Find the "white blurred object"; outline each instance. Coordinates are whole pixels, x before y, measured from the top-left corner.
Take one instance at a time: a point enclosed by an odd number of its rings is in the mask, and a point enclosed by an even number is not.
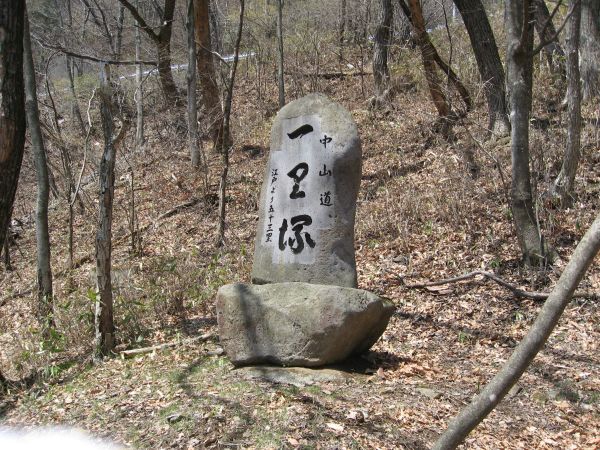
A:
[[[87,434],[80,430],[68,428],[63,428],[49,427],[47,428],[39,428],[28,430],[18,429],[0,428],[0,449],[7,450],[117,450],[120,448]]]

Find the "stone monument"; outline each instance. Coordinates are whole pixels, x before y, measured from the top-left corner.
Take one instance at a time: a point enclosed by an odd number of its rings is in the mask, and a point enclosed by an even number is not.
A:
[[[272,129],[269,163],[263,180],[252,276],[253,283],[260,284],[278,282],[302,281],[317,284],[330,284],[357,288],[354,243],[354,229],[356,202],[361,176],[361,148],[356,126],[350,115],[344,108],[322,96],[313,94],[288,104],[279,112]]]
[[[341,106],[318,94],[311,94],[288,104],[279,112],[272,127],[270,156],[262,187],[251,285],[238,283],[224,286],[217,293],[217,314],[220,338],[227,355],[235,365],[265,363],[307,366],[316,366],[339,362],[352,354],[367,351],[382,334],[394,310],[392,303],[371,293],[357,289],[357,280],[354,247],[354,230],[356,202],[361,176],[361,148],[356,126],[349,113]]]

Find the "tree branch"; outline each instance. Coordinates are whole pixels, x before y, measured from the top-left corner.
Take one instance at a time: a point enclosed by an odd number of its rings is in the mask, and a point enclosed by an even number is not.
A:
[[[558,0],[552,12],[549,16],[547,20],[545,22],[542,28],[538,34],[542,37],[545,33],[545,32],[548,27],[552,22],[554,17],[558,11],[560,6],[562,5],[562,0]],[[534,2],[534,7],[538,8],[537,7]]]
[[[458,76],[449,65],[442,59],[437,50],[431,41],[427,32],[425,31],[427,38],[427,46],[435,62],[438,66],[448,77],[458,92],[466,107],[466,112],[469,112],[472,108],[472,101],[469,92],[460,80]],[[413,18],[411,10],[404,0],[398,0],[399,5],[412,27],[414,28]]]
[[[187,345],[199,342],[207,341],[213,337],[213,333],[207,333],[202,335],[180,341],[161,344],[148,347],[125,350],[121,351],[120,355],[122,359],[129,358],[144,354],[151,353],[155,353],[158,351],[168,348],[175,347],[178,345]]]
[[[118,0],[125,8],[129,10],[134,19],[138,22],[139,26],[145,31],[152,40],[156,42],[160,40],[159,35],[152,30],[152,29],[141,16],[136,8],[127,0]]]
[[[532,52],[532,56],[536,55],[547,45],[555,41],[558,37],[560,33],[564,28],[574,11],[574,7],[572,7],[568,13],[563,22],[553,35],[549,38],[544,40],[540,37],[540,41],[537,47],[534,48]],[[549,20],[550,21],[555,13],[556,9],[560,6],[561,2],[559,1]],[[575,0],[580,1],[582,0]]]
[[[482,276],[491,280],[492,280],[513,293],[517,297],[530,299],[538,301],[545,301],[550,295],[549,293],[537,292],[529,292],[522,290],[503,279],[492,273],[483,271],[473,271],[468,273],[455,277],[440,280],[432,282],[413,284],[406,284],[402,276],[397,276],[397,279],[406,287],[410,289],[418,289],[454,283],[473,278],[477,276]],[[600,298],[600,295],[595,293],[581,292],[577,292],[572,295],[573,298],[581,298],[596,299]]]
[[[100,57],[78,53],[69,50],[59,45],[46,43],[40,38],[32,34],[33,39],[41,46],[44,48],[58,51],[66,55],[81,59],[113,65],[133,65],[142,64],[154,66],[157,66],[157,62],[153,61],[135,60],[121,60],[105,59]]]
[[[102,24],[97,16],[95,11],[89,3],[88,0],[80,0],[84,5],[87,9],[88,12],[91,16],[94,23],[98,28],[102,29]]]

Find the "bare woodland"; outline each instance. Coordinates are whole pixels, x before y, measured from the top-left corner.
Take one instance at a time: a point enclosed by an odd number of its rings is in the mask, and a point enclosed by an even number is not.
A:
[[[70,424],[135,448],[299,447],[420,448],[596,448],[599,444],[600,387],[598,350],[600,147],[600,2],[593,0],[333,0],[329,2],[270,0],[0,0],[0,411],[0,426]],[[218,343],[213,297],[220,285],[250,276],[261,179],[269,155],[270,129],[275,113],[289,101],[319,91],[348,108],[358,125],[363,147],[363,173],[357,211],[356,246],[359,286],[391,299],[398,309],[387,331],[372,350],[324,378],[295,372],[294,382],[266,380],[232,368]]]

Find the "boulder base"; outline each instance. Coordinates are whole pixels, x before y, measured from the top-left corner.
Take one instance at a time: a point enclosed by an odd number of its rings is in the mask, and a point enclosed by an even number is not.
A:
[[[395,308],[391,302],[364,290],[330,285],[319,285],[300,282],[287,282],[262,285],[252,285],[239,283],[222,286],[217,293],[217,315],[220,340],[227,355],[234,365],[242,365],[272,363],[281,365],[313,367],[340,362],[352,354],[365,352],[376,342],[383,333]]]

